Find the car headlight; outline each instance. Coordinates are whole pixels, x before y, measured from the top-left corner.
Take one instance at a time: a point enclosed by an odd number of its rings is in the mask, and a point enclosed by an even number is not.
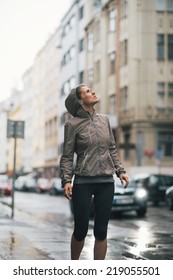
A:
[[[135,195],[136,197],[140,199],[148,197],[147,196],[147,191],[145,190],[146,189],[140,188],[136,190]]]

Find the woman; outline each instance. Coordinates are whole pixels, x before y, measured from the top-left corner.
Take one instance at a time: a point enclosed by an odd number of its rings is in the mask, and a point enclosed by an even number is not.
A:
[[[107,230],[111,209],[114,192],[114,183],[113,174],[117,174],[122,183],[125,181],[125,188],[128,184],[128,176],[118,157],[114,137],[108,119],[105,115],[96,114],[94,106],[99,101],[93,90],[84,85],[80,85],[71,91],[65,102],[65,105],[68,111],[73,117],[65,124],[64,143],[63,153],[60,162],[60,170],[64,194],[67,199],[72,199],[74,214],[74,229],[71,240],[71,260],[78,260],[80,256],[88,230],[89,219],[90,215],[90,207],[92,196],[94,201],[95,216],[94,229],[95,242],[94,247],[94,260],[101,260],[105,259],[107,248]],[[74,152],[77,155],[75,167],[73,165]],[[72,178],[74,174],[74,180],[72,186]]]

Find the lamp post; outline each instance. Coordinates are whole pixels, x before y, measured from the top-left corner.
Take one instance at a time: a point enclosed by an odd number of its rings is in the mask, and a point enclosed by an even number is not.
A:
[[[12,210],[12,219],[14,216],[14,193],[15,185],[16,167],[16,154],[17,138],[24,138],[24,121],[16,121],[8,119],[7,122],[7,138],[14,138],[14,150],[13,167],[13,172],[12,189],[12,202],[11,206]]]

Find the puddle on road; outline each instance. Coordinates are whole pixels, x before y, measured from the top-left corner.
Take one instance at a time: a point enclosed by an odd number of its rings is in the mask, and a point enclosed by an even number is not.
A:
[[[128,238],[128,236],[125,240],[124,245],[125,247],[123,252],[123,256],[124,256],[128,259],[144,259],[149,260],[147,259],[154,260],[173,260],[172,243],[173,245],[173,235],[168,233],[153,233],[148,236],[146,235],[140,238],[140,236],[136,237]]]
[[[6,238],[0,241],[0,245],[1,249],[0,254],[0,259],[3,260],[16,260],[21,259],[25,260],[29,259],[34,260],[49,260],[51,259],[46,252],[40,250],[33,247],[32,243],[29,242],[28,239],[26,239],[21,236],[16,235],[14,232],[10,231],[8,236],[6,236]]]

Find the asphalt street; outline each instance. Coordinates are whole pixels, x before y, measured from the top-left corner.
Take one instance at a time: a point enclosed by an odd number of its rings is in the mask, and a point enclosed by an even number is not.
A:
[[[70,240],[73,227],[73,218],[70,211],[68,200],[61,196],[51,196],[48,194],[43,194],[15,192],[15,205],[14,218],[11,220],[11,209],[5,205],[0,203],[0,260],[70,260]],[[164,203],[158,207],[154,207],[149,205],[146,217],[142,218],[138,218],[135,213],[131,212],[115,217],[111,217],[109,225],[108,236],[108,249],[106,259],[109,260],[173,260],[173,212],[168,209]],[[93,260],[93,254],[92,250],[94,241],[93,234],[93,225],[94,221],[90,219],[89,231],[86,239],[85,246],[81,255],[81,260]]]

